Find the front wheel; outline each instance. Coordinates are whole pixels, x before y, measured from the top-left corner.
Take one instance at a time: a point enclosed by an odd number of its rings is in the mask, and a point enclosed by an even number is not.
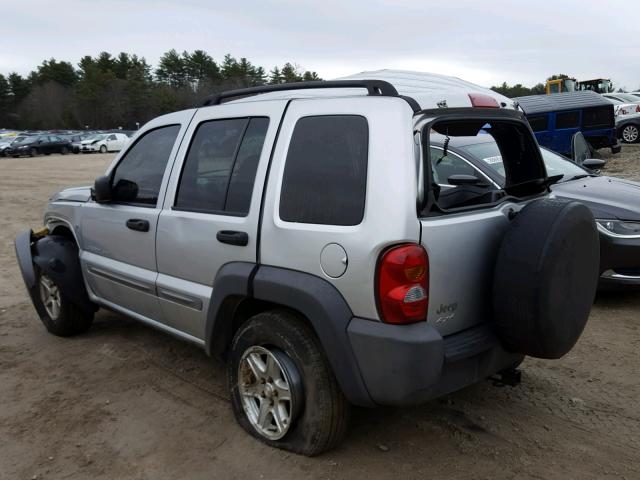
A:
[[[343,395],[317,337],[311,328],[301,319],[287,311],[273,311],[258,314],[242,325],[234,337],[231,348],[228,371],[233,411],[237,421],[249,434],[272,446],[310,456],[317,455],[338,445],[347,431],[350,407]]]
[[[101,145],[103,146],[100,146],[100,153],[107,153],[107,147],[105,145]]]
[[[36,156],[38,153],[37,149],[35,147],[31,147],[29,151],[29,156],[32,157]]]
[[[70,336],[86,332],[91,327],[93,320],[93,314],[86,313],[64,296],[60,288],[49,276],[44,273],[39,272],[38,279],[38,295],[35,301],[40,302],[46,313],[41,319],[47,330],[49,332],[57,336]]]
[[[621,133],[622,140],[626,143],[635,143],[639,141],[640,135],[640,130],[638,126],[631,124],[623,127]]]

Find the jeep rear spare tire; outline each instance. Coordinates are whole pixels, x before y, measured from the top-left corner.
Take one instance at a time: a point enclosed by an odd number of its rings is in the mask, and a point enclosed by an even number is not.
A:
[[[541,199],[529,203],[517,214],[503,240],[498,254],[494,276],[493,302],[496,333],[507,350],[539,358],[554,359],[562,357],[575,345],[586,324],[595,295],[599,276],[599,239],[593,215],[583,204],[555,199]]]

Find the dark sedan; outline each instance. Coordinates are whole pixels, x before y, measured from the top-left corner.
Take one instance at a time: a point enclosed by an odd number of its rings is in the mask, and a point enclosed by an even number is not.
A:
[[[640,286],[640,183],[627,180],[599,175],[545,148],[541,149],[549,177],[555,177],[556,182],[550,188],[557,197],[580,201],[591,209],[597,221],[601,245],[601,288],[630,285]],[[504,180],[504,169],[498,146],[490,135],[481,135],[473,137],[451,137],[445,155],[444,148],[444,139],[433,139],[430,155],[433,166],[434,181],[440,186],[440,197],[445,203],[449,200],[457,205],[493,190],[500,190]],[[585,161],[585,164],[597,165],[597,161]],[[477,177],[477,182],[473,182],[471,177]]]
[[[23,156],[35,156],[41,154],[48,155],[54,153],[65,154],[70,152],[70,142],[59,136],[50,134],[44,135],[37,135],[26,137],[19,142],[12,143],[5,153],[8,156],[18,157]]]

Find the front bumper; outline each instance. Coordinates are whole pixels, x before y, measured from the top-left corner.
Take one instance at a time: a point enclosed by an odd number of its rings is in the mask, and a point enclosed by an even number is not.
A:
[[[99,150],[99,149],[100,148],[95,145],[82,145],[80,149],[81,151],[86,152],[95,152]]]
[[[525,357],[520,354],[511,354],[504,350],[487,324],[481,325],[450,336],[442,337],[435,328],[424,322],[401,326],[355,318],[348,325],[348,336],[364,382],[372,401],[379,405],[402,406],[422,403],[481,381],[520,362]]]
[[[601,276],[599,286],[600,289],[609,289],[619,287],[625,287],[640,286],[640,239],[616,237],[600,233],[601,262]]]

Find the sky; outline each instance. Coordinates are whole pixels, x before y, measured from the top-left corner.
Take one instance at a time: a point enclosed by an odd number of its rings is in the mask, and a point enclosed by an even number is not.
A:
[[[289,61],[329,79],[363,71],[387,68],[421,71],[455,76],[485,86],[502,83],[532,85],[542,82],[552,74],[565,73],[578,79],[611,78],[615,86],[631,90],[640,89],[640,22],[637,15],[637,0],[580,1],[566,0],[551,2],[516,0],[368,0],[261,0],[234,1],[200,0],[40,0],[1,2],[0,73],[16,72],[26,74],[47,58],[69,61],[75,65],[82,56],[107,51],[113,54],[123,51],[143,56],[154,66],[162,54],[172,48],[181,51],[204,50],[220,61],[226,52],[269,69]]]

